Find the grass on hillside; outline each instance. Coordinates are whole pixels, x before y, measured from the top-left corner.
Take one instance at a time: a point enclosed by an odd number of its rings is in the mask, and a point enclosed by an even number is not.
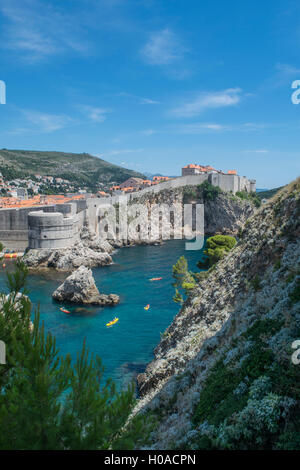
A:
[[[145,178],[142,174],[113,164],[101,159],[86,153],[81,154],[60,152],[13,150],[2,149],[0,152],[0,170],[7,181],[16,178],[32,177],[36,174],[52,176],[58,176],[72,182],[93,188],[97,183],[101,182],[105,184],[113,182],[120,183],[131,177],[138,177]]]

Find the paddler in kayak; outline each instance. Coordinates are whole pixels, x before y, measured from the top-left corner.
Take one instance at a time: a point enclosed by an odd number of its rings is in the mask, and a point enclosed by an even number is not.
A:
[[[109,327],[113,325],[119,321],[119,318],[115,317],[114,319],[106,324],[107,327]]]
[[[150,306],[148,303],[144,308],[145,310],[149,310]]]
[[[70,314],[69,313],[71,312],[69,311],[63,307],[61,307],[60,310],[64,313]]]

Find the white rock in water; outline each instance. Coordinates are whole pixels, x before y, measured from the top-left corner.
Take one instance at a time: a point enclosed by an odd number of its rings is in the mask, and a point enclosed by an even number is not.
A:
[[[69,276],[66,279],[54,292],[52,296],[55,300],[62,301],[73,302],[79,304],[110,305],[116,305],[119,301],[119,296],[112,294],[108,295],[100,294],[93,277],[92,270],[84,266],[81,266]]]

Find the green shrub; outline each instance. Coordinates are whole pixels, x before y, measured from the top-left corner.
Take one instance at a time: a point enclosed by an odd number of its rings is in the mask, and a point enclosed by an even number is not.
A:
[[[260,279],[258,275],[257,274],[254,278],[253,280],[252,278],[251,284],[254,290],[257,291],[261,289],[261,283]]]
[[[281,267],[281,261],[279,260],[277,260],[274,265],[274,271],[276,271],[280,269]]]
[[[173,285],[175,289],[175,294],[173,298],[174,302],[179,303],[183,303],[184,299],[182,294],[188,295],[190,290],[196,286],[196,283],[192,273],[188,269],[188,264],[186,258],[182,255],[178,260],[175,265],[173,265],[172,275],[174,279]]]
[[[185,204],[189,203],[198,199],[198,195],[197,188],[196,189],[192,187],[185,187],[183,191],[183,203]]]
[[[289,357],[280,357],[271,350],[269,343],[284,327],[284,321],[273,319],[258,320],[247,330],[235,339],[235,352],[231,350],[217,361],[210,371],[201,389],[199,401],[195,409],[193,420],[195,427],[198,431],[192,441],[188,444],[188,448],[207,449],[284,449],[289,450],[299,449],[300,441],[300,367],[292,364]],[[239,347],[248,343],[247,348]]]
[[[206,240],[206,248],[203,253],[204,257],[198,262],[197,266],[201,269],[207,269],[215,264],[224,257],[226,253],[230,251],[236,244],[236,240],[234,237],[227,235],[216,235],[211,237]]]
[[[212,185],[207,181],[205,181],[205,182],[200,185],[199,184],[199,189],[202,193],[204,202],[207,201],[211,201],[215,200],[222,191],[221,190],[218,186],[214,186]]]
[[[241,198],[239,199],[247,200],[254,204],[256,208],[260,207],[261,203],[261,198],[257,195],[258,194],[253,192],[249,193],[248,192],[243,190],[244,191],[237,191],[235,194],[235,196]]]

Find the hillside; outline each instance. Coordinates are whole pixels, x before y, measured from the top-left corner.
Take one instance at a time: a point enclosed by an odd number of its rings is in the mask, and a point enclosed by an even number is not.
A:
[[[145,413],[156,422],[149,445],[153,449],[300,449],[300,367],[297,357],[295,341],[300,340],[300,179],[286,187],[262,207],[247,221],[236,246],[220,261],[203,275],[172,323],[162,335],[161,340],[154,353],[154,359],[138,378],[141,399],[135,411]]]
[[[72,182],[80,184],[92,189],[100,182],[106,185],[113,182],[120,183],[130,177],[145,177],[137,172],[120,167],[86,153],[79,154],[47,151],[34,151],[12,150],[1,149],[0,152],[0,169],[5,179],[22,178],[37,174],[51,176],[58,176]]]
[[[261,200],[264,199],[269,199],[273,197],[276,193],[282,189],[284,188],[282,187],[277,187],[279,188],[274,188],[269,190],[265,190],[257,191],[257,195]]]

